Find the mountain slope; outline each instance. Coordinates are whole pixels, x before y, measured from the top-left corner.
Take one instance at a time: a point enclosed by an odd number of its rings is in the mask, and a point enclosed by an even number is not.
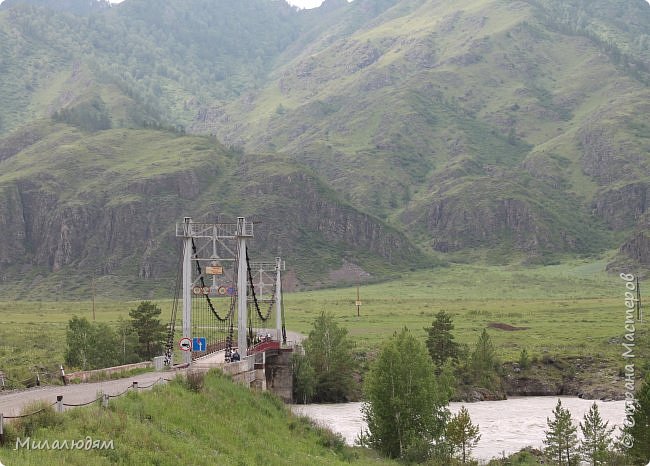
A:
[[[592,255],[620,249],[613,266],[650,263],[646,246],[650,179],[649,75],[650,6],[643,1],[467,0],[452,3],[435,0],[329,0],[319,9],[298,12],[283,2],[267,0],[243,2],[197,0],[159,5],[149,0],[128,0],[116,6],[83,8],[82,3],[14,0],[0,6],[0,222],[13,233],[0,247],[0,262],[11,293],[37,273],[44,289],[59,286],[61,294],[80,287],[79,277],[97,269],[114,288],[155,289],[148,280],[169,280],[174,264],[172,225],[185,215],[208,220],[217,215],[260,217],[260,253],[287,256],[302,285],[328,284],[332,272],[351,263],[378,275],[397,269],[436,263],[427,252],[464,260],[479,257],[498,262],[550,262],[569,255]]]
[[[267,149],[282,151],[320,171],[330,183],[356,203],[370,207],[375,214],[395,219],[418,232],[426,224],[429,238],[422,243],[441,250],[471,246],[494,246],[515,237],[514,248],[534,255],[557,251],[589,252],[616,244],[606,230],[627,231],[637,223],[639,206],[631,205],[609,213],[610,200],[633,183],[647,191],[650,147],[643,117],[648,112],[649,95],[643,43],[648,33],[650,10],[643,2],[629,6],[599,4],[590,17],[580,1],[560,18],[553,16],[559,6],[552,2],[511,2],[476,0],[457,5],[444,2],[400,2],[369,24],[317,48],[310,48],[276,72],[276,80],[260,91],[230,105],[205,111],[193,129],[215,133],[222,140],[254,150]],[[602,38],[596,34],[609,12],[619,9],[638,17],[629,30],[620,30],[620,21],[610,22]],[[564,24],[576,14],[583,28],[570,30]],[[606,32],[617,40],[605,45]],[[512,214],[526,219],[514,222],[508,219]],[[536,180],[529,190],[531,176]],[[499,187],[499,195],[490,186]]]
[[[232,220],[238,216],[247,216],[259,221],[251,253],[259,259],[274,257],[280,252],[293,272],[296,285],[313,284],[348,261],[357,264],[372,274],[387,272],[388,262],[398,268],[422,262],[418,252],[403,235],[377,219],[357,211],[342,201],[311,172],[270,155],[263,160],[226,150],[209,138],[182,136],[151,130],[108,130],[90,134],[64,125],[53,125],[11,136],[23,142],[22,150],[0,161],[0,224],[6,233],[0,252],[4,281],[33,282],[32,291],[55,288],[57,295],[83,292],[87,278],[95,273],[104,289],[123,288],[136,295],[146,288],[152,292],[170,292],[169,281],[174,275],[179,241],[174,235],[174,223],[192,215],[196,221],[213,221],[219,216]],[[9,294],[21,288],[17,286],[4,288]]]

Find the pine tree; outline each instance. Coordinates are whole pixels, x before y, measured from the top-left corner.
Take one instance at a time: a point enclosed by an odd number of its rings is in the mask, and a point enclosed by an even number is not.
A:
[[[648,460],[648,452],[650,452],[650,372],[648,372],[645,377],[644,383],[636,394],[635,410],[632,417],[633,421],[633,425],[625,428],[623,432],[623,444],[625,447],[624,451],[633,460],[635,464],[646,465]]]
[[[139,346],[138,351],[138,355],[144,359],[149,359],[162,353],[162,351],[166,337],[166,326],[160,322],[159,317],[162,311],[158,306],[148,301],[142,301],[136,309],[130,309],[129,314],[133,327],[138,335]]]
[[[608,450],[612,442],[611,434],[615,428],[608,428],[608,422],[604,422],[600,416],[597,403],[593,403],[589,411],[584,416],[584,423],[579,424],[583,437],[581,444],[581,450],[584,459],[594,466],[601,464],[605,464],[608,456]]]
[[[485,388],[494,389],[499,377],[496,371],[498,364],[495,350],[490,337],[486,329],[483,330],[478,340],[474,351],[471,356],[471,370],[474,382],[479,384]]]
[[[430,355],[434,363],[439,371],[448,358],[457,359],[459,349],[458,344],[454,341],[454,337],[451,332],[454,327],[452,321],[451,316],[444,311],[440,311],[436,315],[431,327],[425,328],[427,335],[426,344]]]
[[[479,426],[472,424],[469,414],[466,408],[462,406],[459,412],[449,420],[446,426],[445,437],[451,447],[453,452],[458,452],[463,464],[465,464],[472,450],[477,444],[481,437],[479,433]]]
[[[578,445],[577,432],[577,428],[573,423],[569,410],[562,408],[561,401],[559,398],[558,402],[553,412],[554,416],[552,420],[547,417],[548,430],[544,432],[546,436],[544,442],[547,446],[545,453],[559,466],[570,466],[576,464],[577,458],[575,453]]]

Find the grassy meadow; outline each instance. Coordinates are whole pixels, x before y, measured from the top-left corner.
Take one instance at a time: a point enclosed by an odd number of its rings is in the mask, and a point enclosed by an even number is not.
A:
[[[396,330],[406,326],[425,339],[424,327],[430,326],[435,313],[443,309],[453,316],[456,339],[472,346],[483,328],[487,327],[501,359],[515,361],[524,347],[532,357],[591,356],[611,367],[623,365],[620,342],[624,332],[625,309],[623,300],[625,285],[618,275],[604,272],[605,262],[574,261],[559,265],[539,267],[458,265],[408,273],[388,282],[360,285],[361,315],[357,318],[355,305],[356,287],[338,288],[285,294],[286,325],[290,330],[308,333],[316,316],[323,311],[331,312],[347,328],[357,350],[371,352]],[[67,321],[75,314],[92,320],[92,304],[88,302],[38,302],[12,301],[0,303],[0,370],[5,370],[12,379],[26,379],[34,366],[42,366],[54,370],[63,359]],[[137,306],[138,301],[124,302],[101,299],[96,301],[95,312],[97,321],[116,322],[120,317],[128,319],[128,311]],[[637,328],[638,355],[648,354],[647,325],[641,323]],[[157,304],[163,309],[163,321],[169,321],[171,300],[157,300]],[[490,324],[505,324],[519,330],[506,330],[490,327]],[[642,292],[648,285],[648,281],[641,283]]]
[[[286,299],[287,319],[293,329],[307,332],[315,316],[324,310],[334,313],[347,328],[359,348],[371,349],[400,327],[406,326],[426,337],[423,327],[430,326],[435,313],[443,309],[453,316],[456,339],[463,343],[473,344],[482,330],[490,324],[504,324],[521,329],[514,331],[488,328],[502,360],[515,360],[522,349],[526,348],[530,354],[587,355],[618,359],[620,355],[620,344],[612,344],[624,334],[624,282],[617,275],[604,272],[604,262],[586,262],[576,261],[560,265],[534,268],[460,265],[408,274],[392,282],[360,286],[361,316],[356,317],[356,288],[333,289],[288,295]],[[638,332],[646,332],[642,325]]]

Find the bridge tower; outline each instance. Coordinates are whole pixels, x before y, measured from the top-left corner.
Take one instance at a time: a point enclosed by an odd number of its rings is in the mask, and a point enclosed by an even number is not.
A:
[[[247,326],[247,285],[246,240],[253,237],[253,223],[239,216],[236,223],[194,223],[191,217],[185,217],[183,223],[176,225],[176,237],[183,237],[182,288],[182,336],[190,340],[199,335],[193,335],[192,318],[192,294],[219,295],[225,286],[218,286],[217,276],[223,274],[224,264],[230,264],[236,272],[236,288],[229,287],[231,297],[234,301],[236,295],[238,318],[237,326],[238,334],[237,339],[239,353],[246,356],[247,348],[246,330]],[[191,352],[187,351],[183,353],[183,363],[191,363]],[[205,275],[212,275],[212,286],[206,286]],[[214,274],[193,273],[196,270],[207,272],[212,267]],[[231,306],[229,317],[234,310]]]
[[[279,257],[275,257],[275,262],[251,262],[251,269],[257,276],[257,283],[252,283],[260,295],[264,295],[264,287],[273,286],[275,292],[273,298],[275,305],[275,322],[276,340],[280,342],[284,341],[282,330],[282,288],[281,273],[286,270],[286,262]]]

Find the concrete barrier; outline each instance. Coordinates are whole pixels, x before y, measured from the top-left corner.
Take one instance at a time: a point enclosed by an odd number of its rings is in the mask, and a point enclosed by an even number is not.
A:
[[[100,369],[85,371],[79,371],[66,375],[66,380],[69,382],[75,380],[79,380],[82,382],[86,382],[95,376],[101,374],[108,376],[112,374],[141,368],[153,368],[153,361],[146,361],[138,363],[130,364]]]

